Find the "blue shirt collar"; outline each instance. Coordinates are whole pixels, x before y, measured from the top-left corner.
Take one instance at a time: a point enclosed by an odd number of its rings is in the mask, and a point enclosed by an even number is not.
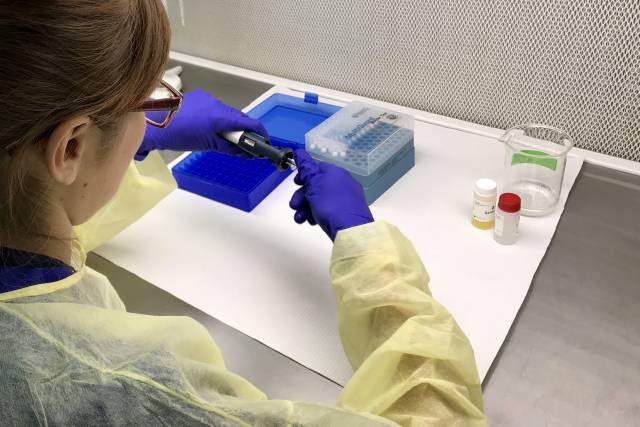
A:
[[[34,285],[45,283],[49,283],[61,280],[75,273],[74,269],[61,261],[47,256],[13,249],[0,247],[0,293],[13,291]]]

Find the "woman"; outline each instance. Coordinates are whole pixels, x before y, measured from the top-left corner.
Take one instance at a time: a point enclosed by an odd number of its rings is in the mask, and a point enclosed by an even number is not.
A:
[[[154,149],[235,151],[215,134],[222,131],[247,129],[266,133],[259,123],[199,91],[184,98],[176,91],[162,101],[148,101],[166,63],[170,38],[167,18],[159,0],[61,0],[12,2],[0,0],[0,81],[2,87],[0,141],[0,373],[3,397],[0,402],[3,425],[158,425],[486,425],[481,409],[481,389],[470,344],[449,313],[429,296],[428,276],[410,243],[393,226],[373,220],[360,187],[345,170],[326,164],[316,164],[305,152],[297,152],[299,190],[291,198],[296,222],[317,223],[335,242],[331,266],[332,284],[337,300],[343,346],[356,372],[333,407],[312,403],[269,400],[249,382],[226,370],[219,350],[205,329],[190,318],[158,317],[129,313],[107,279],[84,265],[85,253],[123,229],[171,191],[176,185]]]

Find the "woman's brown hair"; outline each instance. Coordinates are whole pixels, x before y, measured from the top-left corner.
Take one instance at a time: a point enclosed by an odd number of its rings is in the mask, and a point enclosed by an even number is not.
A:
[[[62,121],[80,115],[88,115],[102,129],[116,128],[120,118],[141,103],[157,83],[167,59],[170,41],[170,26],[160,0],[28,0],[16,1],[0,0],[0,244],[15,235],[20,236],[42,232],[39,227],[46,219],[46,185],[31,174],[25,162],[29,150],[39,149],[38,144]]]

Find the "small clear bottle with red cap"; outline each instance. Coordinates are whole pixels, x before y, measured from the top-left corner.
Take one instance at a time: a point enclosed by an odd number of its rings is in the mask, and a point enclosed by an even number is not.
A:
[[[517,194],[511,193],[504,193],[500,195],[495,213],[494,240],[503,245],[510,245],[515,244],[518,238],[518,228],[520,219],[521,199]]]

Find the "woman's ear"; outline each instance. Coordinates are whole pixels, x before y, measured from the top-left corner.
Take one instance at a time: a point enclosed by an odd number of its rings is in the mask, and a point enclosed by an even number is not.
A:
[[[88,139],[88,132],[90,128],[91,120],[88,116],[80,116],[61,122],[53,131],[47,139],[43,142],[45,146],[45,162],[50,175],[57,182],[64,185],[70,185],[75,181],[79,173],[83,154],[87,148]]]

